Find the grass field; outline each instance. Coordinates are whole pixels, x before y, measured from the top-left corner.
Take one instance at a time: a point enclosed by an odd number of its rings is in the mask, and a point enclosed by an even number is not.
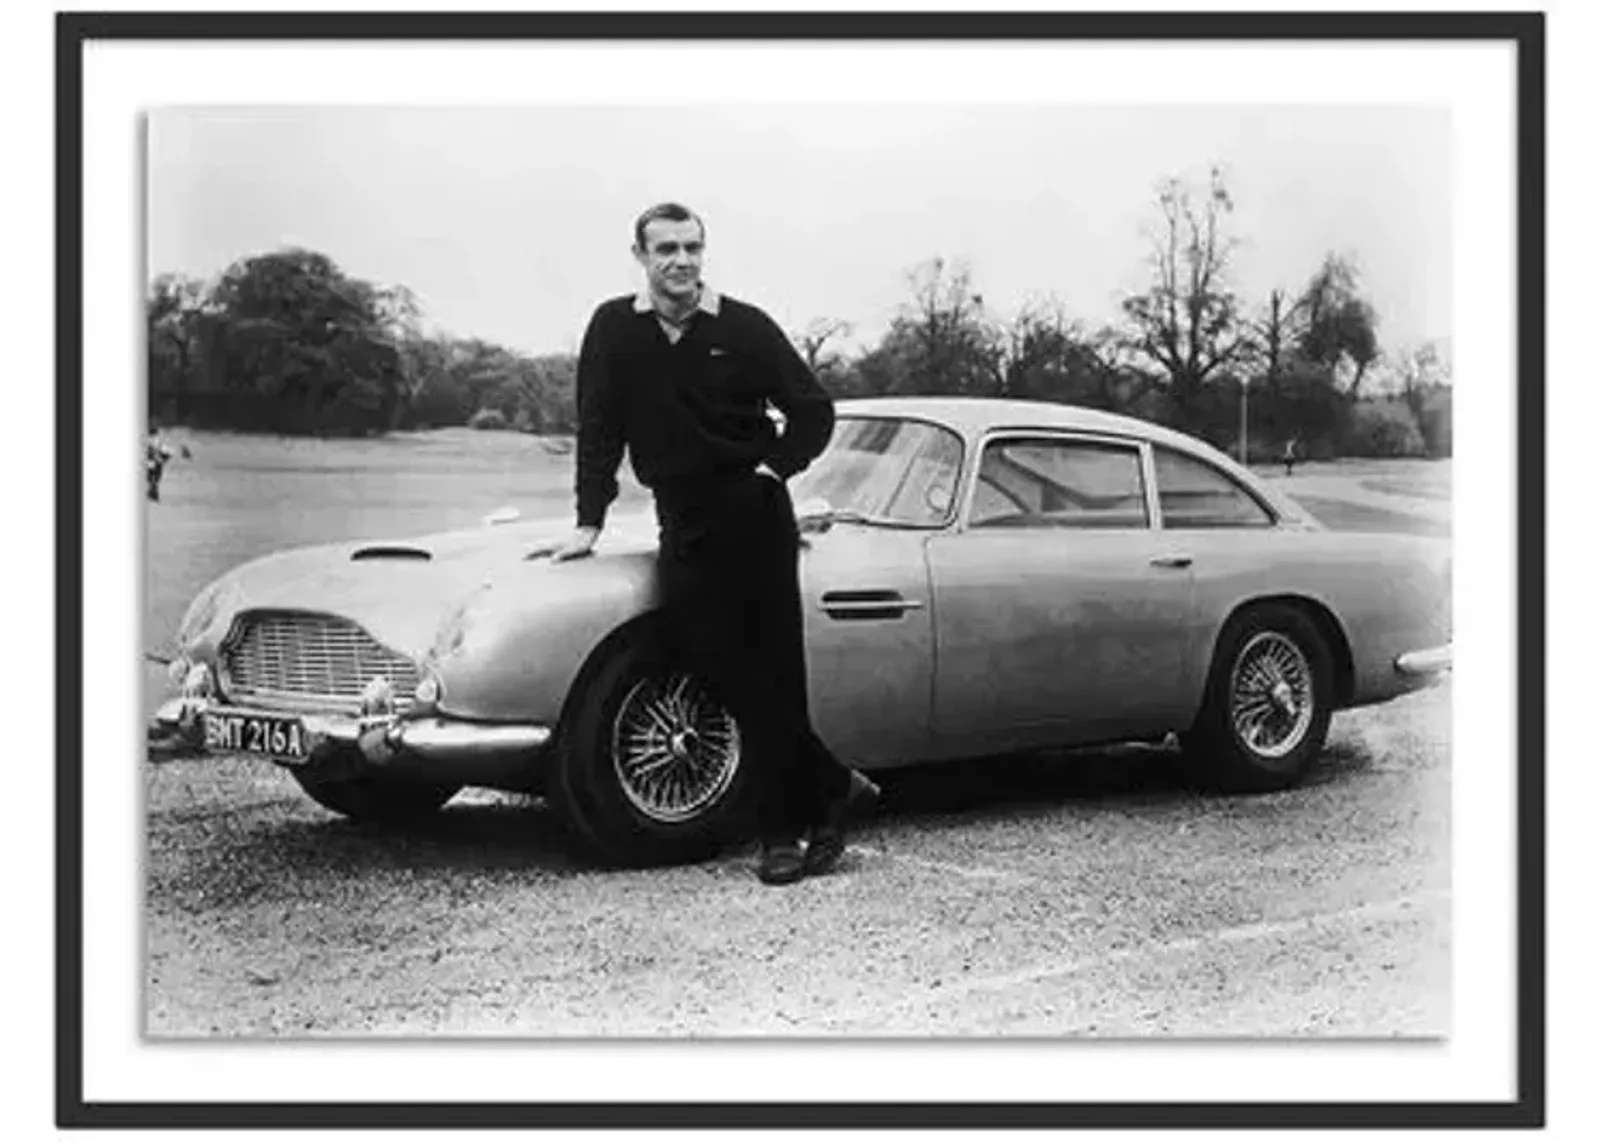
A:
[[[194,433],[172,434],[170,445],[187,445],[192,457],[175,459],[167,470],[160,503],[145,502],[143,648],[167,654],[186,605],[208,582],[242,562],[288,547],[343,540],[394,538],[477,525],[486,513],[507,504],[519,508],[524,518],[571,517],[573,456],[552,453],[541,439],[523,434],[451,429],[357,441]],[[1448,534],[1448,525],[1378,505],[1386,492],[1411,497],[1448,498],[1449,463],[1381,461],[1304,465],[1285,487],[1323,522],[1337,529]],[[161,667],[145,664],[145,713],[153,710],[167,687]],[[648,504],[647,493],[624,474],[620,507]],[[1316,495],[1293,491],[1302,473],[1314,474]],[[1352,490],[1350,502],[1326,494],[1347,485]],[[1270,480],[1282,469],[1261,468]]]

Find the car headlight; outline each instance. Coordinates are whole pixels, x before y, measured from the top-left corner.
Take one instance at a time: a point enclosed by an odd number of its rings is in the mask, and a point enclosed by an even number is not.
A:
[[[419,682],[414,692],[414,700],[417,705],[430,707],[438,703],[442,695],[442,686],[438,677],[431,673],[426,673]]]
[[[214,680],[209,667],[198,663],[191,666],[185,676],[182,686],[183,698],[196,699],[210,698],[215,692]]]

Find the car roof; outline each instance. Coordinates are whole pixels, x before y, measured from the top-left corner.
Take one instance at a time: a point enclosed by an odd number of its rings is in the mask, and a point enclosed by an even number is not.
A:
[[[839,416],[851,415],[924,418],[934,420],[971,437],[993,429],[1043,428],[1137,437],[1211,455],[1215,451],[1201,440],[1145,420],[1082,406],[1036,400],[966,397],[875,397],[840,400],[836,405]]]

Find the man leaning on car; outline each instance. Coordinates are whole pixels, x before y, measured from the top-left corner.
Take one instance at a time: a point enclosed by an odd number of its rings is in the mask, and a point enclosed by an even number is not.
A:
[[[646,210],[635,222],[633,254],[646,274],[643,290],[601,303],[587,326],[578,363],[577,529],[554,558],[575,559],[591,553],[617,490],[616,475],[625,447],[636,475],[653,493],[660,530],[658,572],[663,604],[676,649],[732,711],[742,732],[745,759],[761,782],[756,811],[761,850],[758,876],[768,884],[785,884],[832,869],[844,852],[844,817],[878,794],[872,782],[835,759],[812,729],[808,707],[794,509],[784,482],[806,468],[826,447],[835,422],[832,402],[776,323],[758,307],[715,292],[700,279],[706,227],[692,211],[668,202]],[[769,403],[787,418],[781,434],[766,411]]]

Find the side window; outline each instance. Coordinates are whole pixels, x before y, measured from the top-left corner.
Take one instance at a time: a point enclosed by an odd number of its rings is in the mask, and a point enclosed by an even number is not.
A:
[[[1149,526],[1139,452],[1133,447],[1089,441],[1035,439],[992,442],[985,447],[977,478],[970,527],[1083,528],[1144,528]]]
[[[1257,499],[1229,476],[1200,460],[1159,446],[1154,449],[1156,480],[1164,527],[1171,529],[1230,528],[1271,526],[1274,522],[1272,515]]]

